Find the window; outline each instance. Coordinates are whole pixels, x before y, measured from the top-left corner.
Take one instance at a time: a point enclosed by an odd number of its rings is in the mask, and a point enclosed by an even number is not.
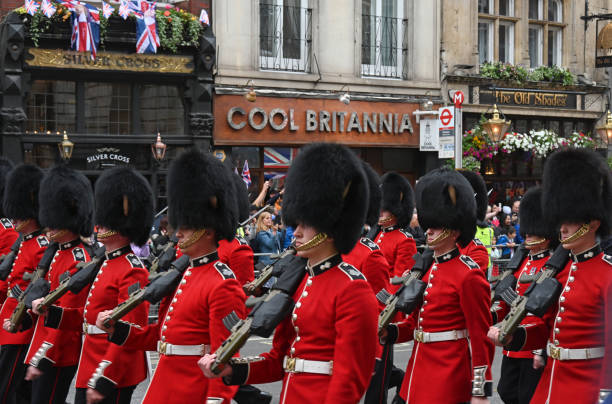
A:
[[[75,86],[75,82],[65,81],[37,80],[32,83],[31,91],[28,96],[27,103],[27,120],[26,131],[33,133],[53,133],[66,131],[74,133],[76,120],[76,109]]]
[[[498,61],[505,63],[514,63],[514,49],[515,23],[520,20],[515,17],[514,0],[479,0],[478,40],[479,56],[479,63]]]
[[[529,49],[530,67],[534,68],[542,65],[542,44],[543,40],[542,35],[542,27],[537,25],[530,25],[528,38],[529,44]]]
[[[560,0],[548,0],[548,21],[557,22],[561,22],[563,21],[562,16],[562,1]]]
[[[548,66],[558,66],[562,64],[562,33],[561,28],[555,27],[548,27]]]
[[[307,8],[307,0],[260,0],[260,68],[266,70],[275,70],[305,72],[310,71],[311,35],[311,9]]]
[[[128,134],[132,132],[131,121],[131,103],[132,97],[130,84],[125,83],[93,83],[89,82],[85,84],[85,129],[87,133],[108,134],[118,135],[119,134]]]
[[[543,18],[543,0],[529,0],[529,9],[528,13],[529,19],[538,20],[542,20]]]
[[[140,114],[142,129],[142,133],[150,133],[175,134],[180,135],[184,133],[184,107],[177,86],[171,86],[147,84],[140,87]]]
[[[403,42],[406,22],[403,18],[404,13],[402,1],[394,0],[362,0],[362,52],[361,56],[362,76],[397,78],[403,78],[403,53],[404,49]]]

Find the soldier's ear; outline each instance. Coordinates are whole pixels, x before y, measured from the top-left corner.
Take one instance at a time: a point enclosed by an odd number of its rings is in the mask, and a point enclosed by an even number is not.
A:
[[[601,225],[601,221],[599,220],[591,220],[589,224],[590,230],[596,233]]]

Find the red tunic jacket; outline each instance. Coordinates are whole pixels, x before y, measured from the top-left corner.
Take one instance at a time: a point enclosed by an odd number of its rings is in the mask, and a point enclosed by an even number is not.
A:
[[[15,231],[12,223],[10,219],[4,218],[0,218],[0,255],[8,254],[12,245],[18,237],[19,233]],[[0,280],[0,305],[5,301],[8,288],[7,280]]]
[[[219,261],[216,252],[191,261],[191,265],[184,274],[180,285],[172,297],[165,299],[162,305],[158,322],[141,329],[119,322],[111,338],[112,342],[134,349],[157,350],[158,341],[176,345],[197,345],[204,344],[210,347],[205,351],[216,350],[231,333],[223,324],[221,320],[234,310],[240,318],[244,317],[244,302],[246,297],[234,274],[227,265]],[[224,385],[220,379],[206,379],[197,364],[201,355],[185,356],[160,354],[160,359],[144,399],[143,403],[185,403],[192,402],[205,403],[208,397],[224,398],[224,403],[229,404],[238,388]]]
[[[568,272],[563,273],[558,278],[564,287],[553,315],[545,316],[544,320],[551,331],[549,335],[549,343],[558,347],[576,349],[603,347],[605,351],[604,357],[585,360],[558,360],[550,357],[531,403],[596,403],[600,389],[612,390],[612,256],[602,254],[599,244],[591,249],[574,256]],[[542,345],[541,332],[537,327],[522,327],[514,335],[523,345],[523,349],[534,349]]]
[[[252,249],[244,239],[236,236],[232,241],[220,240],[218,250],[219,260],[224,263],[227,264],[234,273],[241,286],[254,280],[254,257]]]
[[[342,260],[358,269],[365,276],[375,296],[382,289],[389,291],[389,265],[378,245],[368,238],[362,237],[356,244],[354,248],[347,254],[342,255]],[[385,307],[384,303],[378,302],[380,312]]]
[[[44,325],[65,330],[83,329],[85,323],[95,325],[98,313],[105,310],[111,310],[129,297],[128,288],[138,281],[141,287],[147,284],[148,273],[144,266],[128,245],[120,249],[107,253],[107,259],[102,265],[89,291],[84,309],[71,309],[51,306]],[[128,349],[108,342],[106,334],[87,334],[84,340],[76,380],[76,388],[93,387],[107,397],[114,389],[136,385],[146,378],[147,369],[144,351],[140,349]],[[145,302],[125,316],[123,320],[142,327],[148,323],[148,313],[149,305]]]
[[[309,273],[303,279],[294,296],[296,303],[291,317],[281,321],[274,334],[272,351],[262,354],[263,360],[245,364],[233,365],[232,383],[266,383],[283,379],[280,404],[306,403],[327,404],[353,404],[359,402],[369,383],[374,366],[377,341],[377,308],[372,292],[363,275],[352,266],[341,262],[341,257],[336,255],[309,269]],[[285,372],[283,362],[284,356],[315,361],[333,361],[332,375],[322,374]]]
[[[468,245],[464,248],[459,247],[460,253],[469,257],[476,262],[486,275],[487,274],[489,263],[489,255],[487,250],[484,246],[481,241],[477,239],[472,239]]]
[[[38,317],[32,341],[25,359],[25,363],[35,366],[44,371],[52,366],[58,367],[73,366],[78,364],[79,356],[81,350],[82,330],[58,330],[50,328],[44,326],[45,317]],[[49,282],[52,291],[60,285],[60,277],[68,270],[72,276],[77,270],[76,265],[80,262],[88,262],[90,258],[81,241],[77,239],[73,241],[60,244],[51,264],[46,278]],[[68,308],[83,308],[88,292],[87,288],[75,295],[70,291],[56,302],[57,306]]]
[[[472,384],[475,373],[484,373],[484,391],[490,395],[492,382],[491,367],[494,351],[493,343],[486,337],[491,322],[490,307],[490,291],[489,284],[479,266],[467,256],[462,256],[456,248],[451,252],[438,257],[422,279],[428,284],[422,305],[403,322],[390,327],[390,335],[397,334],[397,342],[404,342],[413,339],[414,330],[419,329],[428,332],[439,332],[468,329],[469,337],[456,340],[425,343],[415,342],[400,393],[401,397],[411,403],[448,403],[469,402],[472,396]]]
[[[390,267],[389,279],[395,276],[402,276],[405,271],[409,270],[413,267],[415,262],[413,257],[417,253],[416,244],[410,233],[395,226],[391,226],[382,229],[376,237],[375,241],[381,249]],[[392,285],[390,292],[394,293],[399,289],[400,285]]]
[[[11,272],[7,279],[8,289],[12,289],[17,284],[24,292],[31,281],[23,279],[25,273],[33,273],[35,270],[45,250],[49,243],[46,237],[39,230],[32,233],[25,235],[21,244],[13,265]],[[0,345],[11,344],[23,345],[29,344],[33,334],[33,327],[24,331],[15,333],[10,333],[2,329],[0,331]],[[18,302],[16,298],[8,297],[2,306],[0,313],[0,324],[11,316]]]

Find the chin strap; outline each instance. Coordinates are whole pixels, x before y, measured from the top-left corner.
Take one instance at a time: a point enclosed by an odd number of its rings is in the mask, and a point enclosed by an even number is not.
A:
[[[29,220],[22,221],[19,225],[15,227],[15,231],[20,232],[22,231],[24,227],[25,227],[30,223],[32,219],[27,219]]]
[[[525,242],[525,244],[527,247],[531,247],[536,246],[543,243],[547,241],[547,239],[546,238],[542,238],[531,242]]]
[[[109,231],[102,233],[98,233],[97,235],[97,239],[100,240],[106,239],[117,234],[117,232],[113,230],[109,230]]]
[[[326,240],[327,240],[328,236],[326,233],[317,233],[312,239],[305,243],[294,249],[299,252],[308,250],[318,246]]]
[[[435,239],[428,243],[427,243],[429,247],[433,247],[435,246],[445,239],[450,236],[451,232],[449,229],[443,229],[443,230]]]
[[[182,250],[191,246],[199,240],[204,234],[206,230],[207,229],[200,229],[195,231],[194,231],[191,236],[184,241],[180,243],[178,243],[178,247]]]
[[[584,236],[590,229],[590,225],[587,223],[585,223],[574,233],[568,237],[564,239],[562,239],[560,235],[559,239],[561,243],[561,244],[565,244],[573,242]]]
[[[378,224],[379,226],[383,226],[384,227],[389,225],[394,219],[393,215],[388,217],[383,219],[379,219]]]
[[[49,235],[49,239],[52,241],[56,241],[59,238],[63,237],[67,232],[67,230],[63,229],[51,235]]]

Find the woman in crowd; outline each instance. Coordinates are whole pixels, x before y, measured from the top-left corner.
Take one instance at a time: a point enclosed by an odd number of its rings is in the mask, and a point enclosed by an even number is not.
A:
[[[259,253],[267,254],[259,257],[259,262],[267,265],[274,261],[270,258],[270,254],[276,254],[280,252],[281,241],[279,233],[275,229],[271,213],[266,211],[261,213],[257,221],[256,229],[257,231],[256,235],[258,250]]]

